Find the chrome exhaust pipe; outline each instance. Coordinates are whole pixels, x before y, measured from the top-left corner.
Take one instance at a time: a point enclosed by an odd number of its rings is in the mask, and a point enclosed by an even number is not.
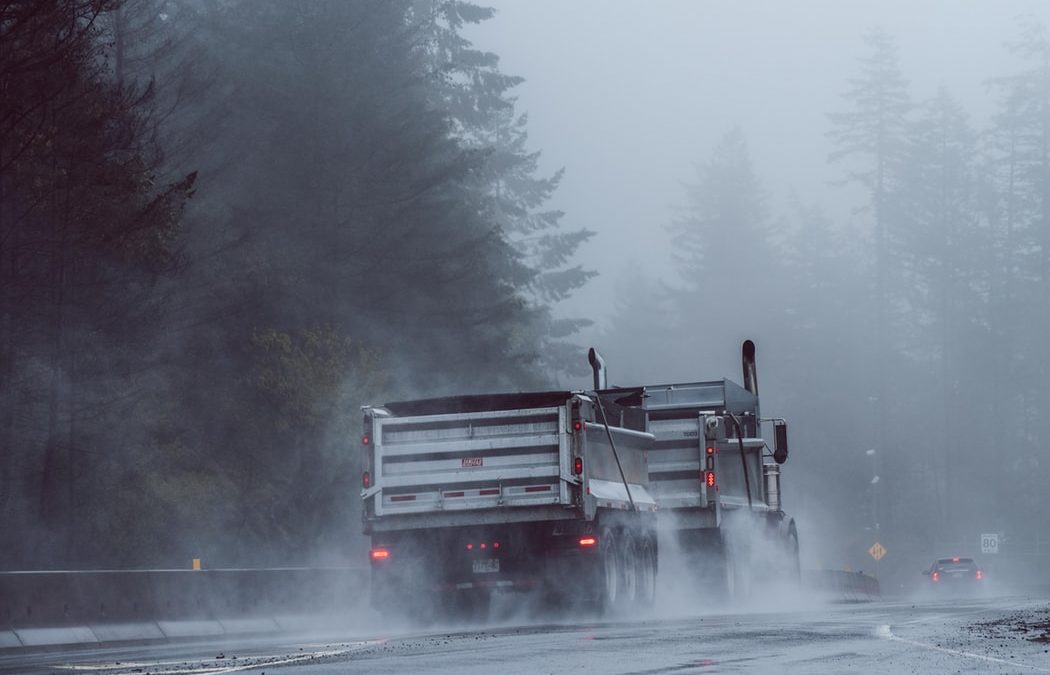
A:
[[[607,383],[607,373],[605,361],[597,351],[593,346],[588,353],[588,359],[593,371],[594,390],[603,390],[608,388]]]
[[[749,340],[745,340],[742,346],[742,364],[744,388],[757,397],[758,394],[757,369],[755,359],[755,345],[753,341]]]

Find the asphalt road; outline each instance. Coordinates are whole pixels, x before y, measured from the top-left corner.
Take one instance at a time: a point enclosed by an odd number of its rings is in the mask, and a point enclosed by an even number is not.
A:
[[[617,673],[639,675],[670,673],[960,673],[1050,673],[1050,598],[1038,599],[1016,596],[990,599],[898,601],[846,605],[815,603],[800,597],[766,600],[784,609],[740,608],[702,614],[659,608],[656,616],[637,620],[582,621],[566,618],[548,623],[509,618],[499,627],[399,630],[374,624],[375,617],[359,616],[330,623],[311,636],[257,637],[224,642],[203,642],[22,654],[0,654],[0,673],[144,673],[189,675],[211,673],[302,673],[308,675],[354,672],[380,673]]]

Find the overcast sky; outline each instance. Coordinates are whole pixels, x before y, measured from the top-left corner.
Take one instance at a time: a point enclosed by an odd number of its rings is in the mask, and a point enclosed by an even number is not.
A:
[[[466,34],[478,47],[498,53],[503,71],[527,78],[518,90],[520,111],[529,113],[531,146],[542,151],[545,170],[567,169],[554,205],[566,210],[565,226],[590,228],[599,234],[580,260],[602,274],[572,301],[572,311],[586,311],[599,320],[612,309],[615,276],[633,262],[657,277],[672,278],[665,227],[683,200],[683,182],[691,182],[695,163],[705,159],[718,138],[737,124],[748,138],[756,168],[771,195],[773,214],[792,190],[805,201],[821,203],[831,215],[843,220],[850,216],[849,194],[827,185],[838,173],[827,166],[826,113],[845,109],[839,96],[858,69],[856,58],[864,52],[862,33],[878,24],[897,37],[903,69],[917,99],[929,97],[944,84],[980,123],[991,110],[984,83],[988,78],[1011,71],[1014,63],[1003,43],[1015,37],[1015,17],[1026,12],[1050,18],[1050,2],[949,0],[931,1],[758,0],[628,2],[624,0],[488,0],[498,16]]]

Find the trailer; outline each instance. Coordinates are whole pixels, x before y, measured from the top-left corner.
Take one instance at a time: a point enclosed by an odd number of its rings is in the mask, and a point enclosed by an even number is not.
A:
[[[363,407],[362,464],[363,529],[370,538],[371,602],[378,611],[426,620],[454,613],[483,613],[493,594],[529,592],[551,604],[580,606],[597,612],[632,611],[653,603],[658,562],[656,527],[657,501],[651,491],[651,472],[647,461],[655,439],[646,429],[645,411],[582,391],[462,396],[397,402]]]
[[[797,585],[800,576],[798,534],[794,520],[781,507],[781,466],[788,458],[787,425],[783,418],[761,418],[754,342],[747,340],[742,346],[743,387],[725,379],[609,389],[604,361],[593,348],[589,354],[597,395],[609,404],[643,413],[646,430],[656,438],[648,458],[650,490],[659,507],[660,529],[671,537],[676,548],[685,554],[696,581],[730,599],[748,598],[756,586],[777,580]],[[772,432],[772,448],[763,435],[763,428]]]

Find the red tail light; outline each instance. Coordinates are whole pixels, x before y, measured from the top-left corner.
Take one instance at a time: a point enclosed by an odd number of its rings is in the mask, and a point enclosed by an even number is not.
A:
[[[473,548],[473,544],[471,543],[466,544],[466,550],[472,550]]]
[[[960,561],[960,557],[958,556],[956,556],[952,558],[953,563],[954,562],[958,562]]]
[[[715,451],[715,447],[707,447],[706,450],[706,454],[709,455],[713,455]]]
[[[372,561],[376,561],[385,560],[390,557],[390,552],[386,549],[379,548],[370,550],[370,557]]]
[[[371,484],[371,479],[370,472],[366,471],[362,475],[362,484],[364,489],[370,488]]]
[[[363,436],[361,440],[362,444],[366,446],[370,445],[370,436],[366,434],[366,435]]]
[[[579,545],[582,547],[591,547],[597,545],[597,539],[594,537],[583,537],[579,539]]]
[[[582,475],[583,467],[583,458],[577,457],[574,461],[574,473],[577,475]]]
[[[935,571],[934,571],[931,576],[932,581],[934,582],[938,582],[940,577],[940,576],[939,572]]]
[[[705,481],[707,486],[712,488],[715,484],[715,473],[712,471],[707,471]]]
[[[983,574],[982,570],[978,569],[976,571],[976,579],[978,580],[982,580],[983,578]]]
[[[573,423],[573,429],[574,431],[578,431],[582,430],[583,426],[583,423],[579,420],[575,420]]]

